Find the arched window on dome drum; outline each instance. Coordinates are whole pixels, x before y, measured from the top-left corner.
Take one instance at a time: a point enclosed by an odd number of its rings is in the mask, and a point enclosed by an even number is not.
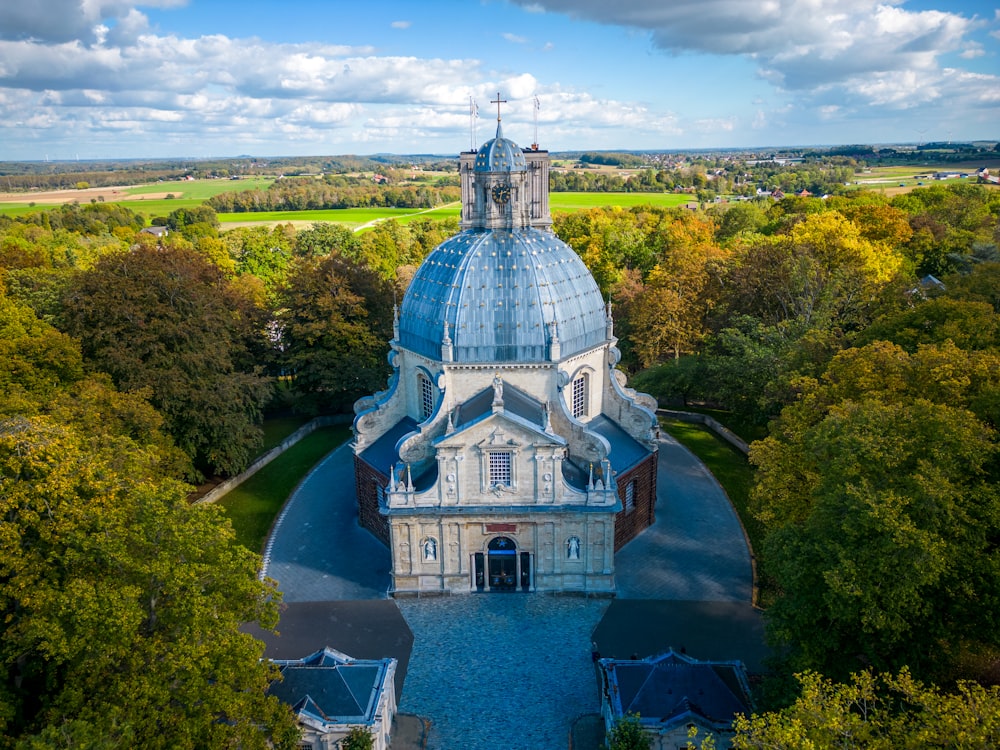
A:
[[[583,373],[572,381],[571,399],[572,413],[575,418],[580,418],[588,415],[589,387],[589,373]]]
[[[426,375],[421,372],[418,376],[418,380],[420,391],[420,411],[421,419],[425,420],[429,418],[433,412],[434,406],[434,398],[433,385]]]

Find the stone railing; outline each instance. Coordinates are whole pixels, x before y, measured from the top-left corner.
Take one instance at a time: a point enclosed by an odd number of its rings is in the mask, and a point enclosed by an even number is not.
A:
[[[351,415],[334,415],[315,418],[298,429],[287,437],[278,445],[256,459],[241,473],[224,481],[205,494],[194,501],[195,504],[208,503],[216,501],[251,477],[261,469],[316,429],[337,424],[350,424],[352,420]]]

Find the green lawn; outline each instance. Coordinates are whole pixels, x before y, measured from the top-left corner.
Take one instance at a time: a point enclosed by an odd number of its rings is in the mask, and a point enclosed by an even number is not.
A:
[[[717,421],[722,424],[747,443],[765,438],[768,434],[766,425],[759,424],[736,416],[730,411],[689,405],[682,408],[686,411],[702,414],[713,417]]]
[[[263,454],[276,447],[287,437],[310,421],[310,417],[299,416],[265,419],[262,426],[264,433],[264,444],[259,452]]]
[[[317,429],[218,501],[231,518],[238,542],[252,550],[260,552],[275,518],[291,493],[307,473],[324,457],[347,440],[351,435],[349,426],[340,425]]]

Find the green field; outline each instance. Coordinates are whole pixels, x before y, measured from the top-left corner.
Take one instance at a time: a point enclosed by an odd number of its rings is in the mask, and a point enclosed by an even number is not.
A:
[[[304,221],[337,223],[356,228],[386,219],[394,219],[404,224],[419,218],[437,219],[456,218],[460,215],[460,204],[456,202],[438,208],[421,210],[394,208],[361,208],[294,211],[238,213],[220,214],[219,219],[222,224],[276,223]],[[639,205],[649,205],[671,207],[689,202],[692,198],[686,195],[655,193],[607,193],[559,192],[550,194],[550,206],[552,211],[570,212],[597,207],[614,206],[629,207]]]
[[[378,208],[321,209],[317,210],[228,213],[217,215],[221,224],[275,223],[294,222],[323,222],[343,224],[350,227],[358,227],[377,221],[394,218],[404,224],[417,218],[441,219],[460,215],[458,202],[434,209]]]
[[[105,196],[104,202],[122,202],[130,209],[146,217],[165,216],[178,209],[198,207],[207,199],[220,193],[267,188],[275,179],[271,177],[255,177],[238,180],[205,180],[160,182],[147,185],[117,189],[132,199],[125,201],[116,201]],[[270,225],[287,222],[330,222],[357,228],[387,219],[394,219],[404,224],[419,218],[443,219],[459,217],[461,204],[455,202],[433,209],[369,208],[233,213],[218,214],[222,225],[266,224]],[[668,207],[682,205],[692,200],[690,195],[659,193],[614,193],[550,192],[550,207],[553,212],[570,212],[597,207],[650,205]],[[66,198],[53,202],[46,202],[41,194],[35,206],[19,203],[0,203],[0,215],[16,216],[69,202]],[[142,198],[166,193],[176,196],[170,199],[157,197]],[[87,200],[82,191],[80,201]]]
[[[79,198],[74,198],[72,192],[60,195],[58,199],[42,192],[34,205],[22,203],[0,203],[0,215],[19,216],[42,209],[74,202],[87,203],[95,190],[100,190],[106,203],[123,203],[131,210],[148,218],[154,216],[164,216],[180,208],[193,208],[201,205],[209,198],[222,193],[266,188],[276,180],[272,177],[254,177],[237,180],[219,179],[213,180],[184,180],[160,182],[137,186],[80,191]],[[130,200],[117,201],[107,196],[113,191],[129,196]],[[174,198],[145,198],[141,196],[171,194]]]
[[[575,211],[598,207],[618,206],[623,207],[629,207],[641,205],[650,205],[660,207],[673,207],[685,204],[694,200],[693,196],[685,194],[663,193],[612,193],[590,192],[550,192],[549,197],[550,209],[555,212],[562,211]]]

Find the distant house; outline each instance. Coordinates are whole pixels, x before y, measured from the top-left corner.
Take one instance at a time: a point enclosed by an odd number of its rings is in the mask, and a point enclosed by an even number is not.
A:
[[[391,741],[391,727],[397,710],[395,684],[397,661],[391,658],[376,660],[356,660],[334,649],[327,647],[301,659],[291,660],[273,660],[280,669],[282,680],[271,684],[268,692],[293,708],[301,730],[300,747],[315,750],[334,750],[354,727],[360,727],[372,734],[374,750],[387,750]]]
[[[813,194],[809,191],[805,189],[803,189],[795,194],[798,197],[811,197]]]
[[[161,239],[165,237],[170,233],[166,226],[151,226],[143,228],[140,232],[141,233],[149,234]]]
[[[775,189],[770,193],[770,197],[775,200],[781,200],[785,198],[785,193],[779,189]]]
[[[700,738],[713,734],[718,748],[729,748],[733,719],[740,714],[749,715],[753,709],[746,669],[740,661],[701,661],[671,650],[663,654],[639,660],[600,659],[598,663],[602,689],[602,713],[607,731],[611,731],[615,723],[629,714],[638,714],[640,723],[652,741],[651,750],[675,750],[686,746],[689,726],[696,726]]]

